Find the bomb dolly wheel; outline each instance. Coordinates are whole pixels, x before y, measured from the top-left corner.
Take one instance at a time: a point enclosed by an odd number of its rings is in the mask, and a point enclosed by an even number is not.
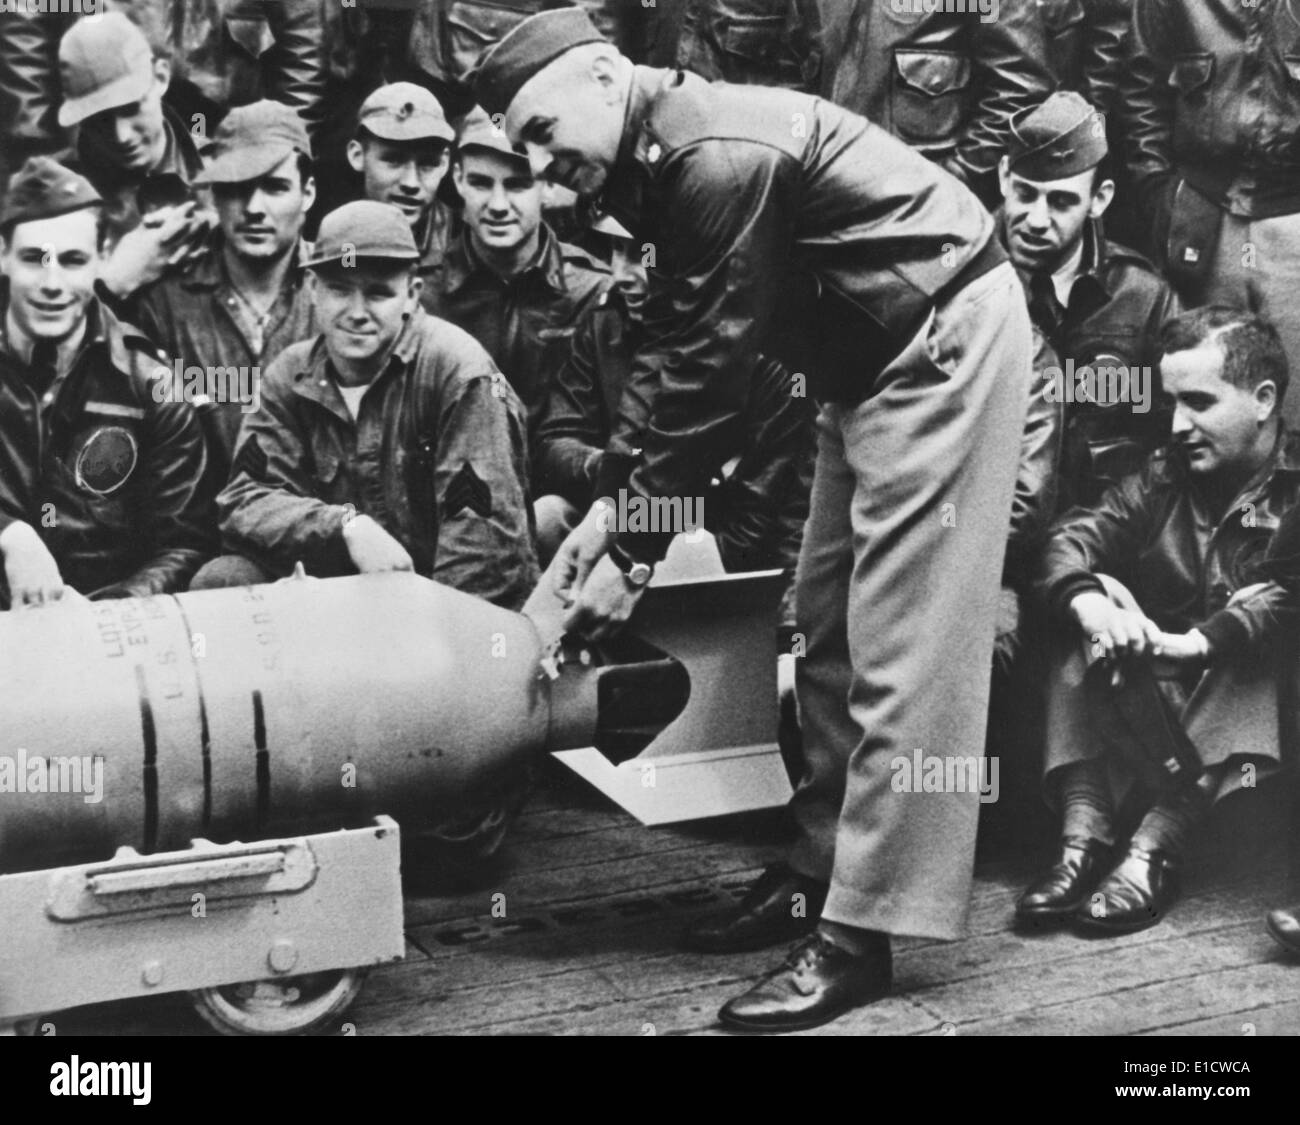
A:
[[[361,967],[273,979],[267,979],[192,991],[190,996],[196,1012],[211,1027],[226,1035],[305,1035],[337,1028],[336,1022],[358,995],[367,970]]]

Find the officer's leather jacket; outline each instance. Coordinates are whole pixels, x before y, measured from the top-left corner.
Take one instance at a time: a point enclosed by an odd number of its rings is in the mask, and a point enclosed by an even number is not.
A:
[[[1149,212],[1160,226],[1167,226],[1180,179],[1232,213],[1258,218],[1300,212],[1300,0],[1135,0],[1133,53],[1124,100],[1131,149],[1128,161]]]
[[[170,373],[170,364],[148,340],[96,301],[91,304],[87,340],[68,374],[52,388],[53,400],[47,405],[37,396],[25,365],[0,348],[0,530],[19,520],[36,529],[58,564],[65,583],[89,597],[142,596],[184,590],[195,571],[215,552],[213,495],[205,480],[205,449],[199,422],[189,403],[166,399],[167,381],[157,379],[160,368]]]
[[[1049,71],[1044,25],[1034,0],[1001,0],[990,10],[997,18],[983,20],[974,1],[967,5],[973,12],[913,11],[926,6],[921,0],[821,0],[822,24],[821,93],[833,101],[864,116],[961,176],[989,203],[997,198],[993,173],[1008,140],[1008,121],[1016,111],[1042,102],[1056,85]]]
[[[993,220],[960,182],[867,120],[818,98],[787,90],[708,83],[692,74],[636,68],[622,146],[603,205],[655,252],[646,312],[649,341],[635,362],[660,371],[660,388],[633,489],[643,497],[695,496],[733,452],[754,354],[762,350],[808,378],[818,397],[865,398],[875,377],[915,334],[941,295],[1006,258],[993,235]],[[648,534],[640,549],[655,556],[668,542]]]
[[[1099,221],[1085,229],[1083,262],[1065,313],[1056,323],[1032,293],[1031,277],[1020,273],[1034,325],[1047,336],[1058,356],[1064,379],[1066,360],[1072,361],[1074,370],[1116,367],[1140,372],[1149,396],[1144,402],[1100,403],[1063,399],[1066,433],[1062,450],[1060,508],[1095,502],[1104,488],[1139,468],[1147,455],[1168,438],[1168,413],[1161,401],[1159,373],[1159,330],[1164,321],[1182,311],[1172,288],[1146,258],[1126,246],[1106,240]],[[1006,244],[1005,213],[998,213],[999,233]]]
[[[651,411],[654,387],[632,384],[633,359],[644,338],[618,292],[612,292],[579,324],[569,356],[556,375],[534,445],[534,477],[537,492],[556,492],[584,512],[599,495],[615,496],[614,485],[625,486]],[[792,374],[778,362],[761,357],[752,368],[743,415],[739,457],[733,469],[704,496],[705,527],[716,535],[724,565],[730,570],[755,570],[777,565],[793,571],[807,515],[813,464],[812,400],[797,392]],[[608,492],[598,495],[596,464],[601,466],[600,478]]]
[[[1095,575],[1108,574],[1128,586],[1144,612],[1165,631],[1184,632],[1196,627],[1209,639],[1216,659],[1266,642],[1282,628],[1294,629],[1295,617],[1291,596],[1274,580],[1228,604],[1234,593],[1274,576],[1265,556],[1283,515],[1300,501],[1300,433],[1285,434],[1268,462],[1221,513],[1216,513],[1175,447],[1155,452],[1139,472],[1107,490],[1095,506],[1074,508],[1054,524],[1042,559],[1040,591],[1052,611],[1064,617],[1072,598],[1085,591],[1103,589]]]

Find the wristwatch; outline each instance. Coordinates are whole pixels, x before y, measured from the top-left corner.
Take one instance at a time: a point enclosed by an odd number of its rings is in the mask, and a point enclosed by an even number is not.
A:
[[[648,585],[654,573],[654,568],[652,564],[634,560],[616,544],[612,544],[609,549],[608,554],[624,575],[628,583],[635,588],[641,589]]]

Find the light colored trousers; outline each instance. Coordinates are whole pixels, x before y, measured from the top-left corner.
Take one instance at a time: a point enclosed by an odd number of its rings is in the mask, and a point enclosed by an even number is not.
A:
[[[803,723],[805,774],[790,804],[799,833],[790,861],[796,872],[831,883],[823,917],[831,921],[896,934],[956,938],[964,930],[980,801],[978,792],[898,792],[894,758],[911,758],[916,747],[932,756],[982,757],[1000,580],[1030,381],[1031,331],[1021,288],[1009,264],[983,275],[937,308],[921,331],[882,373],[870,397],[856,407],[829,404],[820,414],[817,468],[798,570],[797,606],[807,652],[798,662],[797,688]]]

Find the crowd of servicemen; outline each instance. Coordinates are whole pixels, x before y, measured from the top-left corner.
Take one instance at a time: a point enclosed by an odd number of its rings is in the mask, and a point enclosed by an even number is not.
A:
[[[511,98],[477,106],[475,66],[544,1],[132,0],[87,14],[18,7],[0,17],[0,609],[275,581],[301,565],[311,576],[408,569],[514,609],[600,498],[629,485],[649,429],[673,407],[673,378],[636,359],[662,329],[647,301],[655,241],[633,236],[613,215],[535,173],[502,121]],[[815,95],[862,117],[928,160],[906,166],[918,214],[959,180],[980,206],[951,219],[954,240],[969,236],[977,266],[968,279],[1009,256],[1033,327],[1008,537],[1000,510],[943,512],[944,527],[982,521],[998,529],[985,543],[1003,551],[991,679],[998,692],[1037,715],[1043,794],[1061,820],[1059,854],[1016,905],[1024,924],[1068,921],[1094,933],[1124,933],[1160,922],[1178,895],[1178,873],[1212,802],[1281,770],[1293,745],[1297,537],[1286,515],[1300,498],[1299,409],[1287,372],[1300,359],[1300,3],[1297,0],[581,0],[590,22],[638,67]],[[823,1021],[887,988],[888,946],[871,945],[872,930],[955,936],[951,910],[826,907],[845,769],[810,747],[794,805],[808,842],[767,871],[735,913],[687,935],[691,947],[722,952],[809,939],[780,974],[729,1012],[738,1027],[787,1027]],[[842,541],[885,526],[850,484],[818,469],[817,400],[845,406],[833,387],[805,392],[797,359],[755,351],[743,362],[741,407],[703,434],[730,454],[706,484],[705,521],[728,571],[782,567],[815,594],[847,578],[798,555],[809,510],[866,504]],[[964,898],[970,861],[915,812],[903,888],[870,893]],[[443,837],[477,856],[497,846],[519,791],[447,828]],[[934,536],[929,578],[934,604],[895,610],[924,631],[928,613],[954,615],[940,590],[973,561]],[[781,608],[782,652],[798,648],[833,617],[794,583]],[[945,473],[943,441],[919,425],[897,474]],[[1300,917],[1274,910],[1269,925],[1300,953]],[[801,707],[816,718],[818,692],[849,690],[847,675],[816,684]],[[255,372],[257,399],[231,394],[236,371]],[[872,961],[871,974],[836,976],[835,960]],[[650,568],[616,560],[629,582],[644,583]],[[805,307],[793,289],[781,317],[793,322]]]

